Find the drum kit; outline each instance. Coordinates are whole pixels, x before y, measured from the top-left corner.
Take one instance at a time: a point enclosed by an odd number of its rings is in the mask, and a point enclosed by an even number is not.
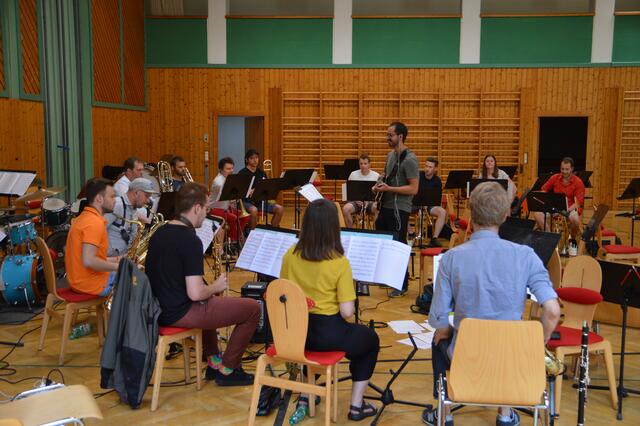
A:
[[[0,265],[0,290],[5,301],[10,305],[25,305],[30,308],[35,304],[43,303],[47,295],[41,261],[34,249],[35,240],[38,235],[38,224],[42,225],[40,231],[51,250],[55,252],[54,261],[57,274],[64,274],[64,254],[67,236],[72,214],[71,207],[62,200],[52,197],[65,191],[64,187],[41,188],[16,199],[13,206],[0,208],[0,234],[4,257]]]

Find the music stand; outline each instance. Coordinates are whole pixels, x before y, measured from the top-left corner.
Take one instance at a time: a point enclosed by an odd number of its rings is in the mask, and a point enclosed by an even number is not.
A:
[[[412,205],[419,207],[419,224],[420,228],[419,245],[420,249],[424,248],[423,243],[424,238],[422,233],[423,227],[423,215],[424,217],[423,208],[426,207],[432,207],[441,206],[442,198],[442,188],[419,187],[418,193],[412,198]],[[428,210],[426,214],[429,214]]]
[[[583,232],[581,238],[585,245],[595,238],[597,232],[609,209],[609,205],[601,204],[594,208],[594,213],[588,223],[585,227]],[[595,252],[591,255],[595,256]]]
[[[11,204],[11,197],[14,196],[20,197],[24,195],[26,191],[34,180],[36,176],[36,172],[32,171],[18,170],[0,169],[0,195],[6,195],[9,207]]]
[[[163,220],[170,220],[174,219],[175,215],[175,203],[177,192],[165,192],[160,194],[160,197],[158,203],[158,207],[157,212],[163,215]]]
[[[477,178],[473,178],[467,182],[467,198],[470,197],[471,193],[479,184],[487,182],[494,182],[500,184],[507,192],[508,188],[508,179],[493,179],[481,178],[475,179]]]
[[[640,268],[637,266],[599,260],[603,275],[603,281],[601,291],[604,300],[608,302],[620,305],[622,310],[622,323],[619,378],[617,390],[618,398],[617,420],[622,420],[622,410],[623,398],[628,396],[629,393],[633,394],[640,395],[640,391],[627,388],[624,385],[624,368],[627,322],[628,306],[640,308]],[[591,386],[590,384],[589,389],[605,390],[609,390],[609,386]]]
[[[357,158],[353,159],[345,159],[343,163],[344,171],[347,178],[349,174],[354,171],[359,170],[359,160],[360,159]]]
[[[548,181],[553,174],[552,172],[547,172],[549,173],[544,173],[539,176],[531,189],[531,191],[539,191],[541,190],[543,185]]]
[[[526,198],[529,211],[538,212],[544,212],[543,228],[546,230],[546,213],[553,214],[557,213],[565,214],[568,208],[567,205],[566,195],[561,193],[546,192],[540,191],[530,191]]]
[[[334,181],[334,200],[337,201],[337,180],[347,180],[349,173],[346,172],[344,165],[326,164],[322,167],[324,167],[324,171],[325,179],[329,179]]]
[[[501,166],[500,169],[502,170],[513,180],[514,177],[517,172],[518,168],[518,166],[517,165],[514,165],[510,166]]]
[[[458,189],[457,198],[456,215],[459,217],[460,200],[461,196],[461,190],[466,187],[467,182],[471,180],[473,176],[473,170],[454,170],[449,172],[444,188],[445,189]]]
[[[635,221],[637,217],[636,212],[636,200],[640,195],[640,178],[633,178],[629,183],[622,194],[616,199],[621,200],[632,199],[632,209],[630,213],[626,213],[618,214],[615,216],[630,217],[631,219],[631,245],[634,246],[634,241]]]
[[[590,181],[590,178],[593,173],[593,171],[578,171],[574,172],[574,174],[581,179],[583,183],[585,188],[592,188],[592,185]]]
[[[301,224],[300,219],[301,210],[300,205],[300,196],[296,189],[308,183],[313,175],[314,169],[292,169],[286,171],[282,177],[284,180],[284,187],[280,188],[283,190],[294,189],[294,228],[299,229]]]
[[[236,242],[238,246],[238,250],[240,250],[240,240],[241,230],[240,215],[241,207],[237,204],[242,202],[249,190],[254,177],[248,174],[233,174],[227,176],[219,196],[218,201],[236,201],[237,212],[236,217]]]
[[[535,230],[535,231],[522,227],[513,225],[506,222],[499,228],[499,235],[502,239],[531,247],[545,266],[548,263],[560,240],[560,235],[556,233],[546,232]]]
[[[365,227],[366,201],[375,201],[375,194],[372,190],[372,188],[376,183],[373,181],[351,180],[346,180],[347,196],[347,201],[351,201],[362,202],[363,205],[361,213],[362,217],[362,229],[366,228]]]
[[[274,178],[270,179],[262,179],[258,180],[254,188],[253,194],[250,198],[250,201],[256,206],[260,203],[265,202],[265,208],[261,209],[261,216],[265,214],[266,204],[270,200],[275,200],[280,192],[281,188],[285,186],[285,182],[283,178]]]

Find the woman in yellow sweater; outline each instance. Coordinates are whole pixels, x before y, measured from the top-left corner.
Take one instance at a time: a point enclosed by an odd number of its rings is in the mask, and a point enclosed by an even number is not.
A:
[[[356,294],[350,264],[346,257],[341,243],[337,209],[334,204],[324,199],[311,202],[304,213],[299,242],[288,251],[283,258],[280,277],[291,280],[299,285],[307,296],[315,301],[315,306],[310,309],[306,349],[317,351],[344,351],[350,362],[349,366],[353,381],[350,412],[347,417],[351,420],[360,420],[375,415],[377,410],[374,406],[363,401],[363,396],[376,364],[379,347],[379,339],[375,331],[363,325],[346,322],[354,315]],[[295,413],[290,420],[291,425],[299,422],[307,412],[308,396],[302,394]]]

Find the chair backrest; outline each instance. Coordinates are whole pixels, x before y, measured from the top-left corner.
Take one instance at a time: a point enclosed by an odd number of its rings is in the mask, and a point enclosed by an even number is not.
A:
[[[346,227],[346,222],[345,224],[344,218],[342,213],[342,209],[339,202],[335,201],[334,202],[334,206],[335,204],[338,214],[339,226],[342,228]]]
[[[449,394],[452,400],[461,402],[512,405],[533,405],[541,403],[546,384],[544,357],[544,342],[542,326],[539,321],[505,321],[473,319],[465,318],[460,324],[450,372],[448,376]]]
[[[35,241],[37,248],[38,253],[41,257],[43,265],[45,281],[48,293],[53,294],[58,298],[57,291],[56,274],[55,269],[51,255],[48,247],[45,241],[40,237],[36,237]]]
[[[602,271],[600,265],[597,260],[589,256],[581,255],[570,259],[566,265],[562,276],[561,287],[579,287],[589,289],[599,293],[602,285]]]
[[[562,264],[560,256],[557,247],[552,254],[547,264],[547,268],[549,275],[551,281],[554,289],[559,288],[561,284],[562,270]]]
[[[308,324],[308,308],[305,294],[299,286],[293,282],[285,279],[277,279],[269,284],[266,295],[266,305],[274,342],[278,357],[296,362],[311,363],[304,355]]]

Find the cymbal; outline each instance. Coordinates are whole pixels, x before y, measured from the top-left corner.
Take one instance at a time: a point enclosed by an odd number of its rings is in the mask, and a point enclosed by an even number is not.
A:
[[[17,204],[26,203],[33,200],[37,200],[47,198],[56,195],[65,191],[67,189],[64,187],[51,187],[49,188],[42,188],[18,198],[15,202]]]

